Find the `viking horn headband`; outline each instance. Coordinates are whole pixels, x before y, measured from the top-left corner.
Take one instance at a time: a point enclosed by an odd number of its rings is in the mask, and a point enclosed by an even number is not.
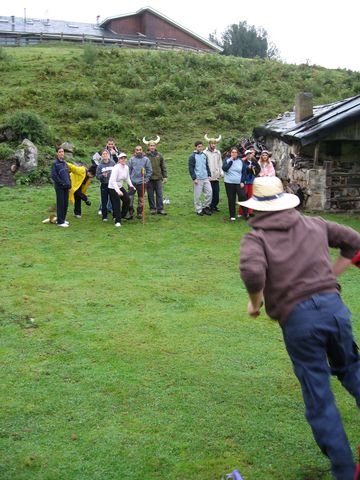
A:
[[[147,144],[152,143],[158,144],[160,140],[160,136],[159,138],[158,134],[156,140],[151,140],[147,141],[145,136],[144,138],[143,136],[143,140],[142,140],[145,145],[149,145]]]
[[[206,133],[204,137],[207,142],[216,143],[220,141],[222,137],[221,136],[220,134],[218,138],[208,138],[207,134]]]

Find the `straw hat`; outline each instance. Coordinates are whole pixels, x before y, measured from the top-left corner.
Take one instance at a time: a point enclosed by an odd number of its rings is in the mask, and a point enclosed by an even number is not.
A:
[[[279,211],[293,208],[299,205],[300,201],[299,197],[293,194],[285,193],[283,187],[281,180],[277,177],[258,177],[254,179],[253,190],[253,195],[249,200],[241,202],[236,202],[241,206],[260,211]]]

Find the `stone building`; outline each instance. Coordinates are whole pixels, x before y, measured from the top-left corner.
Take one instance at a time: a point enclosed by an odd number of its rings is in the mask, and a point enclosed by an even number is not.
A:
[[[302,93],[297,96],[294,111],[284,113],[263,125],[254,129],[254,137],[266,144],[276,162],[277,175],[284,181],[300,185],[309,196],[305,207],[310,210],[329,211],[360,211],[360,95],[328,104],[313,107],[313,99],[310,93]]]
[[[111,17],[99,22],[99,16],[93,24],[57,20],[0,16],[0,46],[18,46],[27,45],[50,41],[73,42],[89,42],[111,46],[134,48],[149,48],[190,50],[199,52],[218,53],[222,51],[220,47],[184,27],[150,7],[145,7],[134,13]]]

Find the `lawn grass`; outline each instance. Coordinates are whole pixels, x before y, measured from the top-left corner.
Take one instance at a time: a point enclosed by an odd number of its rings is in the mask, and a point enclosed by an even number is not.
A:
[[[53,187],[18,187],[0,189],[1,295],[0,323],[1,335],[1,376],[0,479],[5,480],[107,480],[132,479],[214,480],[238,467],[245,480],[271,479],[276,480],[331,480],[329,465],[316,446],[304,417],[300,390],[284,348],[280,327],[263,314],[255,321],[246,315],[247,297],[238,272],[240,238],[249,229],[244,222],[228,223],[224,190],[222,185],[221,212],[211,217],[198,217],[193,213],[191,183],[186,170],[186,154],[168,163],[169,179],[165,193],[171,200],[167,217],[146,215],[145,226],[138,220],[125,223],[120,230],[102,222],[97,214],[98,184],[94,183],[90,189],[93,206],[84,208],[82,219],[75,219],[69,214],[70,228],[63,229],[41,223],[54,199]],[[351,397],[334,381],[334,389],[352,446],[359,442],[359,414]],[[342,276],[343,295],[354,315],[354,332],[360,338],[359,272],[353,267]],[[330,219],[342,222],[360,230],[360,218],[328,215]]]

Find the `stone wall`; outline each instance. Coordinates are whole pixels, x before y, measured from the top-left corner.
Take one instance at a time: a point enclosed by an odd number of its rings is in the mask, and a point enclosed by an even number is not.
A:
[[[289,181],[292,183],[298,183],[308,196],[306,204],[306,209],[317,211],[326,209],[326,170],[321,166],[314,168],[307,169],[303,168],[294,168],[291,156],[297,154],[297,147],[285,143],[274,137],[268,137],[265,140],[266,147],[272,152],[272,159],[276,162],[276,167],[277,176],[284,181]]]

